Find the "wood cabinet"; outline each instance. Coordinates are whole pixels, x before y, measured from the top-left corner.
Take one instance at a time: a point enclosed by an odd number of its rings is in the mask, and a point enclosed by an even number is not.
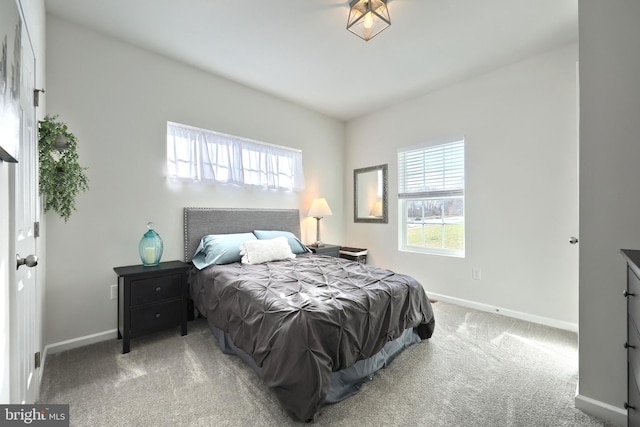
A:
[[[640,334],[638,328],[640,324],[640,250],[628,250],[624,249],[620,252],[625,256],[627,263],[627,286],[623,293],[627,301],[627,341],[623,344],[627,351],[627,365],[628,369],[627,382],[627,400],[624,404],[625,409],[627,409],[628,423],[629,427],[640,427]]]
[[[140,265],[113,268],[118,276],[118,339],[123,339],[123,353],[130,352],[130,339],[139,336],[169,328],[180,326],[182,335],[187,335],[188,293],[186,277],[188,265],[180,261],[171,261],[161,263],[156,266],[147,267]]]

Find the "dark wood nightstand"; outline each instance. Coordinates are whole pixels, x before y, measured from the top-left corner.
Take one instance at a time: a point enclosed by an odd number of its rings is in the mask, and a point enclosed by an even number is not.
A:
[[[123,353],[128,353],[130,349],[130,339],[136,337],[180,325],[182,335],[187,335],[187,312],[188,300],[187,273],[188,265],[180,261],[163,262],[156,266],[146,267],[142,265],[137,265],[122,267],[115,267],[114,270],[118,276],[118,339],[123,339]]]
[[[339,253],[341,246],[328,244],[323,244],[325,245],[320,247],[313,245],[306,246],[314,253],[320,255],[324,255],[328,256],[339,257]]]

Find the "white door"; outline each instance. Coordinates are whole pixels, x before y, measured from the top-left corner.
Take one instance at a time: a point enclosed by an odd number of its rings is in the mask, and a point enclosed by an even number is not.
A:
[[[10,184],[12,191],[10,198],[16,211],[10,221],[15,232],[13,245],[16,261],[9,264],[12,274],[10,301],[10,337],[11,403],[35,403],[39,393],[39,373],[35,365],[36,354],[40,351],[41,318],[37,275],[39,271],[36,260],[36,225],[39,209],[37,182],[37,126],[35,118],[34,94],[35,80],[35,58],[27,31],[23,26],[21,33],[21,53],[18,65],[20,72],[20,110],[18,114],[20,122],[20,137],[18,158]],[[25,263],[18,267],[19,262]],[[19,256],[23,261],[18,261]]]

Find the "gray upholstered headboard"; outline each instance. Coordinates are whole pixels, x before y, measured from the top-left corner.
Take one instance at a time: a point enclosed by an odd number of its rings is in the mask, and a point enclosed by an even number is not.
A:
[[[203,236],[209,234],[220,234],[250,232],[254,230],[279,230],[288,231],[300,238],[300,217],[298,209],[244,209],[222,208],[184,208],[184,238],[185,262],[189,263]]]

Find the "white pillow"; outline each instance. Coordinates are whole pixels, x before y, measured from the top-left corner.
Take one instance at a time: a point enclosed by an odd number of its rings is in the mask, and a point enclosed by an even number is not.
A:
[[[240,247],[241,262],[244,264],[259,264],[270,261],[289,259],[293,259],[296,257],[293,253],[286,237],[276,237],[278,238],[263,240],[249,240],[242,243]]]

